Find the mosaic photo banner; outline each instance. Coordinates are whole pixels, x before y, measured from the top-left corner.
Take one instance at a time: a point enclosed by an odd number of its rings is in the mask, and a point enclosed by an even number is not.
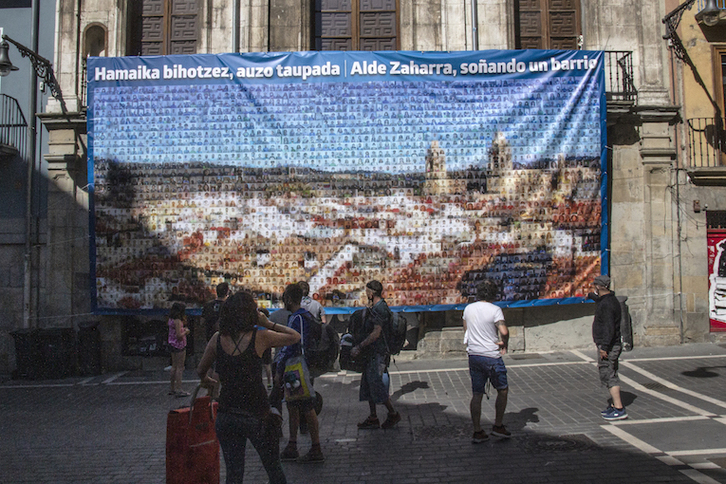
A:
[[[214,286],[223,281],[256,294],[261,305],[278,308],[286,284],[306,280],[313,296],[331,313],[343,313],[366,304],[364,283],[375,278],[383,283],[388,304],[412,311],[458,309],[471,300],[478,282],[487,277],[500,283],[502,305],[542,305],[579,301],[587,294],[589,281],[607,267],[604,55],[594,51],[519,50],[441,53],[395,52],[314,52],[99,58],[88,59],[88,136],[93,307],[99,313],[136,313],[162,311],[178,300],[195,309],[214,297]]]

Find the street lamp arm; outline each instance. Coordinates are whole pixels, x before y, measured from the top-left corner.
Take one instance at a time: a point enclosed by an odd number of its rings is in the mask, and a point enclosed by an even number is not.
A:
[[[62,102],[62,94],[60,86],[57,81],[53,70],[51,62],[30,49],[19,43],[6,35],[2,35],[2,39],[11,43],[16,46],[22,57],[28,57],[30,60],[37,74],[50,89],[52,96]]]
[[[665,16],[662,20],[668,30],[675,30],[680,23],[683,14],[686,10],[690,10],[694,3],[698,0],[688,0],[688,1],[680,5],[672,11]]]
[[[663,38],[670,41],[670,45],[678,58],[686,62],[690,62],[690,59],[686,50],[677,32],[677,29],[681,21],[684,12],[691,9],[693,5],[697,0],[688,0],[688,1],[680,5],[664,17],[661,21],[665,24],[666,32]]]
[[[697,0],[688,0],[666,15],[662,20],[666,28],[666,33],[663,38],[669,41],[676,57],[690,67],[696,81],[702,88],[714,108],[716,127],[719,132],[723,132],[723,122],[722,118],[723,114],[719,105],[711,94],[692,59],[690,57],[677,32],[677,29],[681,21],[684,12],[691,9],[693,5]]]

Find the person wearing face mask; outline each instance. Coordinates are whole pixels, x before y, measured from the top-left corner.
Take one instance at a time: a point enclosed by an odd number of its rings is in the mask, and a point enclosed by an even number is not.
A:
[[[600,275],[595,277],[592,284],[595,293],[588,294],[588,298],[596,302],[595,314],[592,327],[593,339],[597,347],[598,357],[598,367],[601,383],[608,389],[612,402],[608,407],[600,412],[603,418],[610,421],[627,419],[628,415],[621,400],[620,387],[620,381],[618,375],[618,360],[622,350],[621,333],[620,329],[622,313],[620,304],[616,297],[614,292],[610,290],[611,278],[606,275]]]
[[[388,377],[387,368],[390,358],[386,339],[390,339],[392,320],[393,316],[385,300],[382,296],[383,286],[379,281],[373,280],[366,284],[366,294],[369,304],[364,317],[362,333],[366,335],[365,339],[352,348],[350,357],[355,358],[362,354],[366,357],[366,365],[361,377],[359,396],[360,401],[369,401],[370,415],[362,422],[358,424],[358,429],[386,429],[394,427],[401,419],[400,413],[395,410],[391,402],[389,394],[389,388],[383,380]],[[388,416],[382,425],[377,417],[376,404],[382,404],[388,409]]]

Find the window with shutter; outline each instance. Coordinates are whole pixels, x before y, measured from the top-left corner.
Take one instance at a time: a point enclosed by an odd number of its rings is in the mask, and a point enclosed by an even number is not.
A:
[[[515,48],[520,49],[566,49],[573,50],[578,49],[578,39],[581,33],[580,20],[580,0],[515,0]]]
[[[355,50],[373,51],[378,50],[398,50],[398,0],[316,0],[314,16],[314,44],[316,50],[340,50],[344,51]]]
[[[157,55],[180,54],[195,54],[199,35],[198,14],[198,0],[130,0],[129,5],[129,39],[127,55]]]

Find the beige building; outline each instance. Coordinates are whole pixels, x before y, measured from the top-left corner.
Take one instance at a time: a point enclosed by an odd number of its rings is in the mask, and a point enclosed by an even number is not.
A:
[[[53,98],[44,108],[43,121],[49,132],[49,151],[43,155],[48,167],[48,230],[35,262],[38,268],[30,303],[30,326],[76,327],[85,321],[99,320],[104,368],[108,370],[142,365],[141,359],[122,355],[129,318],[90,315],[86,161],[85,58],[89,56],[324,50],[385,50],[442,51],[533,48],[606,50],[607,130],[610,175],[608,186],[610,248],[609,263],[615,291],[627,295],[635,323],[635,345],[669,345],[697,341],[723,341],[725,333],[710,332],[707,232],[719,217],[706,215],[726,210],[723,125],[724,99],[723,72],[726,55],[723,0],[718,2],[722,15],[715,26],[706,26],[697,14],[710,2],[699,1],[683,13],[676,31],[696,70],[674,54],[673,39],[665,42],[663,19],[680,4],[677,0],[644,0],[640,2],[560,0],[474,0],[470,2],[391,0],[323,0],[319,2],[280,0],[57,0],[55,71],[64,95],[65,111]],[[536,351],[591,346],[592,303],[531,309],[509,309],[505,315],[512,328],[512,347],[516,350]],[[426,314],[427,334],[420,349],[433,352],[461,350],[460,313]],[[10,331],[24,326],[22,306],[16,307],[0,329],[0,374],[14,369],[14,349]],[[703,126],[691,120],[710,118]]]

